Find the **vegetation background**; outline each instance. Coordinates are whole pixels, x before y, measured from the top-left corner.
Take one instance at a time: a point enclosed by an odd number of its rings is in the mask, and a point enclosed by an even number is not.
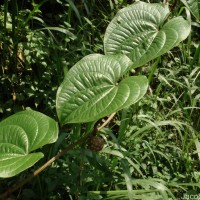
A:
[[[200,195],[200,145],[199,141],[200,125],[200,42],[200,27],[198,19],[192,16],[192,31],[189,37],[177,47],[166,54],[142,67],[137,73],[146,75],[151,81],[148,92],[140,102],[117,113],[113,121],[100,132],[106,143],[104,149],[99,153],[92,152],[83,145],[71,151],[57,161],[51,166],[18,191],[12,194],[11,199],[71,199],[75,200],[110,199],[180,199],[190,195]],[[103,37],[107,26],[118,10],[134,2],[130,0],[36,0],[13,1],[5,0],[1,2],[0,13],[0,116],[1,120],[28,107],[46,114],[56,119],[55,102],[56,91],[63,79],[65,73],[78,61],[83,57],[92,53],[103,53]],[[7,179],[0,179],[0,193],[2,193],[12,185],[19,182],[67,145],[77,140],[87,125],[76,125],[64,126],[60,132],[58,141],[54,144],[45,146],[43,150],[46,156],[33,167],[13,178]],[[172,11],[172,16],[184,15],[184,5],[181,1],[169,0]],[[159,0],[149,0],[150,3],[163,2]],[[130,187],[132,192],[130,197]]]

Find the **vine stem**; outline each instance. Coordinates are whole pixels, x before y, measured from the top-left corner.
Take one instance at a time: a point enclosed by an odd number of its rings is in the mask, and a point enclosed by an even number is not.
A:
[[[27,183],[34,177],[36,176],[45,169],[56,160],[69,151],[73,149],[78,145],[85,141],[89,138],[95,135],[96,135],[97,132],[103,128],[112,120],[116,113],[112,113],[108,118],[100,127],[95,126],[92,132],[86,135],[75,142],[71,144],[64,149],[55,156],[53,157],[49,160],[43,165],[36,170],[35,172],[30,175],[22,182],[17,185],[15,185],[10,188],[2,194],[0,195],[0,199],[5,200],[6,197],[15,191],[21,188]]]

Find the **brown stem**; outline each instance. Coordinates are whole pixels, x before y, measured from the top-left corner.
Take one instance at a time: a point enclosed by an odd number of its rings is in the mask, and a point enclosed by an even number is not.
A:
[[[173,11],[176,6],[178,2],[178,0],[174,0],[174,2],[171,6],[170,4],[170,10]]]
[[[14,186],[10,188],[2,194],[0,195],[0,199],[4,199],[9,195],[18,189],[20,189],[22,187],[34,177],[36,176],[51,164],[56,160],[66,153],[74,148],[78,145],[85,141],[90,137],[94,135],[101,129],[107,125],[112,119],[114,117],[115,113],[112,113],[108,118],[100,127],[97,127],[95,126],[92,132],[86,135],[78,140],[72,144],[71,144],[64,149],[55,156],[53,157],[49,160],[43,165],[39,168],[32,174],[28,176],[25,180],[17,185],[14,185]]]

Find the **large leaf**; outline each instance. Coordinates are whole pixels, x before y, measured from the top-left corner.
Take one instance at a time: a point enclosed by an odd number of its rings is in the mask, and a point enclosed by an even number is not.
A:
[[[32,110],[26,110],[13,115],[7,118],[0,123],[0,177],[10,177],[15,175],[19,173],[32,166],[36,162],[44,156],[41,152],[31,153],[30,152],[41,147],[46,144],[51,143],[56,141],[58,136],[58,128],[57,124],[54,120],[43,114]]]
[[[120,81],[120,78],[133,66],[131,61],[126,55],[112,55],[108,56],[97,54],[92,54],[94,55],[87,56],[81,60],[74,66],[70,70],[67,74],[57,93],[57,100],[56,102],[57,112],[59,119],[62,124],[71,123],[79,123],[93,121],[117,111],[136,102],[146,93],[147,87],[147,81],[146,77],[142,76],[129,77]]]
[[[104,48],[106,54],[111,54],[122,53],[127,55],[133,62],[135,67],[139,67],[145,64],[149,61],[165,53],[171,49],[176,46],[182,41],[187,38],[190,32],[190,22],[186,20],[181,17],[177,17],[172,19],[167,22],[166,21],[170,13],[168,7],[163,4],[152,4],[141,2],[136,2],[130,6],[123,9],[118,12],[111,22],[107,28],[104,39]]]
[[[199,23],[200,21],[200,0],[181,0],[184,4],[190,11]]]

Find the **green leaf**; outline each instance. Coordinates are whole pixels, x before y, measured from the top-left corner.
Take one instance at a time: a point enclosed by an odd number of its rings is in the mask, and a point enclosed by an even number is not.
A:
[[[108,115],[134,103],[143,97],[146,92],[148,84],[147,78],[144,76],[138,76],[125,78],[121,81],[122,76],[132,67],[132,62],[126,55],[107,55],[93,54],[85,57],[69,70],[63,82],[59,88],[57,94],[57,99],[56,103],[57,113],[61,124],[72,123],[79,123],[93,121]]]
[[[57,31],[61,33],[65,34],[74,38],[76,38],[76,36],[72,33],[66,29],[61,27],[44,27],[46,28],[42,28],[38,30],[52,30]]]
[[[189,9],[192,14],[196,19],[199,23],[200,21],[200,0],[186,0],[188,1],[184,0],[181,0],[185,6]]]
[[[58,128],[57,124],[54,120],[43,114],[32,110],[26,110],[13,115],[7,118],[0,123],[0,177],[9,177],[14,176],[35,164],[37,161],[43,157],[43,155],[41,152],[31,153],[30,152],[41,147],[46,144],[56,142],[58,135]]]
[[[134,67],[138,67],[143,65],[155,58],[167,52],[171,49],[176,46],[182,41],[187,38],[190,32],[190,22],[186,20],[182,17],[177,17],[172,19],[167,22],[166,21],[170,13],[168,7],[163,4],[152,4],[141,2],[137,2],[119,11],[113,19],[107,28],[104,39],[104,48],[106,54],[113,54],[122,53],[126,55],[133,61]]]

